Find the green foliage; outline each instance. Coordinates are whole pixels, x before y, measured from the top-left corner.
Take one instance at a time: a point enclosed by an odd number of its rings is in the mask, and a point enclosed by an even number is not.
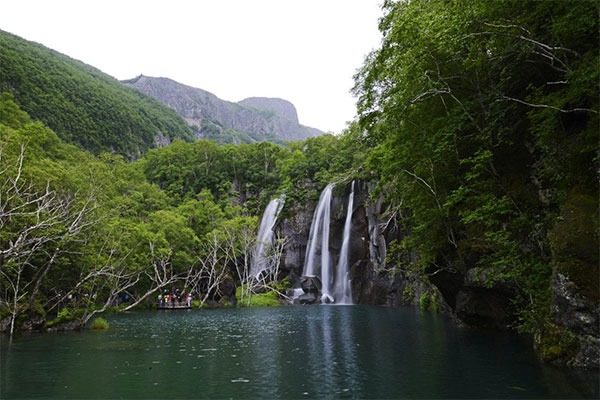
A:
[[[419,298],[419,307],[422,311],[426,311],[439,312],[439,300],[437,296],[437,292],[432,293],[428,292],[424,292]]]
[[[392,211],[401,214],[407,235],[388,246],[388,265],[412,267],[415,276],[441,268],[463,274],[474,268],[487,288],[504,279],[518,286],[514,301],[520,330],[538,333],[546,328],[550,314],[550,286],[553,269],[570,277],[586,296],[597,299],[598,251],[598,196],[597,175],[599,54],[597,9],[594,2],[568,1],[525,2],[521,1],[467,2],[456,0],[385,1],[380,26],[383,36],[381,47],[370,54],[356,77],[355,93],[358,97],[358,117],[341,136],[327,135],[281,146],[266,142],[235,145],[202,140],[190,144],[191,134],[182,119],[159,103],[88,66],[0,31],[0,91],[9,91],[0,95],[0,170],[14,177],[23,151],[22,179],[37,192],[49,190],[81,207],[90,193],[97,205],[90,217],[91,223],[82,240],[59,241],[62,251],[40,285],[40,300],[69,291],[85,273],[118,260],[126,273],[152,272],[153,257],[161,256],[176,273],[196,268],[209,240],[231,238],[236,251],[244,247],[241,232],[253,232],[264,207],[274,195],[286,196],[284,216],[315,202],[326,184],[337,181],[339,191],[354,178],[378,183],[373,196],[384,195]],[[45,243],[18,276],[15,262],[4,262],[2,280],[19,276],[31,283],[58,243]],[[1,222],[0,251],[16,241],[23,226],[30,226],[38,216],[26,212]],[[122,158],[137,158],[150,147],[159,131],[175,141],[167,147],[151,150],[133,164]],[[204,138],[220,137],[226,130],[213,120],[198,128]],[[279,304],[275,291],[252,296],[252,305]],[[83,295],[94,284],[84,283],[73,307],[99,307]],[[439,308],[437,294],[425,293],[418,299],[421,309]],[[253,142],[256,138],[227,131],[233,143]],[[68,221],[42,229],[41,234],[67,231]],[[135,288],[141,292],[151,284],[143,273]],[[87,153],[65,142],[77,143],[98,155]],[[413,297],[412,285],[403,295]]]
[[[430,304],[430,300],[431,302],[430,296],[428,292],[426,292],[422,294],[419,299],[419,307],[422,311],[426,311],[429,310]]]
[[[285,150],[279,146],[266,142],[247,145],[231,145],[219,146],[213,141],[201,140],[194,143],[176,142],[167,147],[150,151],[140,162],[148,180],[156,184],[167,193],[172,202],[177,203],[190,199],[201,199],[216,200],[223,209],[233,205],[228,199],[235,196],[242,200],[245,207],[254,212],[266,205],[270,196],[277,188],[279,181],[279,172],[277,168],[277,162]]]
[[[564,205],[568,193],[576,186],[590,188],[590,202],[580,214],[597,215],[597,175],[598,111],[597,80],[599,69],[597,8],[593,2],[565,1],[526,2],[514,0],[499,2],[464,2],[456,0],[385,1],[380,26],[383,36],[381,47],[370,54],[355,79],[355,94],[359,96],[359,131],[364,133],[360,140],[369,147],[367,167],[380,177],[380,186],[388,191],[388,199],[402,205],[408,212],[404,222],[411,234],[401,243],[407,251],[416,253],[419,270],[445,268],[464,273],[471,268],[484,268],[490,276],[514,280],[521,289],[515,298],[521,329],[532,332],[539,331],[549,316],[552,252],[557,256],[569,230],[592,233],[593,224],[560,224],[556,210],[574,210]],[[564,253],[575,270],[586,270],[580,276],[590,278],[595,270],[573,262],[574,256]],[[550,229],[557,240],[553,246],[548,239]],[[597,239],[591,234],[589,243],[596,243],[593,253],[597,254]],[[591,248],[585,239],[576,246]]]
[[[271,291],[264,293],[260,293],[252,295],[249,307],[265,307],[280,306],[281,304],[278,299],[277,293],[273,291]]]
[[[109,328],[109,323],[104,319],[100,317],[94,319],[90,327],[93,330],[105,330]]]
[[[242,287],[236,287],[236,301],[239,307],[263,307],[280,306],[281,304],[278,299],[278,295],[277,292],[270,290],[263,293],[258,293],[252,294],[249,305],[246,298],[242,303],[241,299],[242,291]]]
[[[45,328],[50,328],[60,324],[72,321],[76,319],[78,314],[76,310],[65,307],[58,311],[57,317],[52,320],[46,322]]]
[[[192,140],[192,132],[183,119],[174,111],[151,97],[124,85],[96,69],[38,44],[27,41],[0,30],[0,91],[13,91],[15,101],[35,120],[39,120],[56,132],[67,142],[74,143],[97,154],[103,151],[116,152],[130,158],[136,158],[154,145],[154,136],[162,134],[172,139],[177,138]]]

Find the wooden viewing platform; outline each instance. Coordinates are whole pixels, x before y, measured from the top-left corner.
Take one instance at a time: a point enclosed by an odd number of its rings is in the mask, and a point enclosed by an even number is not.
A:
[[[158,309],[190,309],[192,308],[191,304],[189,307],[187,302],[167,302],[158,305]]]

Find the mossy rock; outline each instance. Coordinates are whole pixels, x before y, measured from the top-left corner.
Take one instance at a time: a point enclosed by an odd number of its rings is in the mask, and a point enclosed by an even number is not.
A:
[[[263,307],[280,306],[281,302],[279,301],[278,294],[274,291],[269,291],[264,293],[257,293],[252,295],[250,301],[249,307]],[[246,297],[243,302],[238,301],[238,305],[241,307],[245,307],[247,303]]]
[[[566,276],[582,290],[582,294],[596,302],[600,299],[600,286],[598,279],[600,271],[598,249],[598,200],[593,196],[580,193],[572,192],[563,206],[561,215],[549,235],[556,271]]]
[[[548,323],[540,334],[536,335],[535,340],[536,347],[538,350],[542,359],[547,362],[554,362],[562,364],[566,363],[576,355],[578,348],[576,337],[568,328],[556,325],[557,324]]]
[[[556,271],[568,277],[570,281],[574,283],[580,292],[579,293],[593,302],[598,303],[600,300],[600,285],[598,281],[599,273],[600,272],[597,265],[593,266],[578,259],[572,259],[559,262],[556,263]]]
[[[598,202],[596,198],[592,196],[579,193],[575,194],[570,194],[562,208],[561,215],[550,233],[550,239],[554,257],[557,261],[575,258],[588,261],[597,265],[599,260],[598,247]]]
[[[229,298],[225,297],[221,297],[218,302],[219,307],[227,308],[231,308],[233,305]]]

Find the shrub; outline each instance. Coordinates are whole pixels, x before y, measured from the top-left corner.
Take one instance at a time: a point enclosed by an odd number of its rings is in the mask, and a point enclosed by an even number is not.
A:
[[[105,330],[109,328],[109,326],[108,322],[104,319],[100,317],[99,317],[95,319],[94,320],[91,325],[91,329],[96,330]]]
[[[422,294],[419,299],[419,307],[422,311],[426,311],[429,309],[430,303],[430,297],[429,293],[426,292]]]

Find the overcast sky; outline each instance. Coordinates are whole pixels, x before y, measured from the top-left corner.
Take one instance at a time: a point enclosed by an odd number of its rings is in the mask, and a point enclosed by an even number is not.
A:
[[[381,0],[171,0],[167,1],[131,0],[74,1],[52,0],[1,1],[0,29],[39,43],[87,63],[120,80],[140,75],[168,77],[184,84],[208,90],[224,100],[238,101],[251,96],[280,97],[295,103],[301,124],[339,133],[355,115],[355,100],[349,92],[353,84],[352,77],[370,51],[378,47],[381,37],[377,29]]]

